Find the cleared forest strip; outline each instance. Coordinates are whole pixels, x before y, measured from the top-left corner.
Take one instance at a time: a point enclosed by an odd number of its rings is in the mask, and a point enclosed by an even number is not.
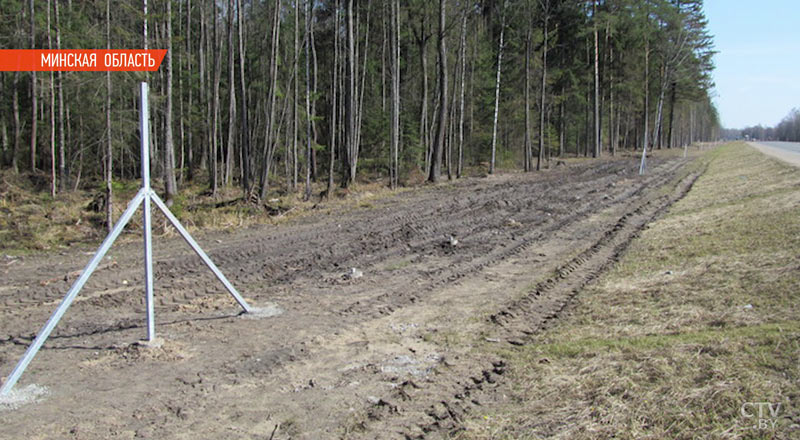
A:
[[[636,158],[611,158],[559,167],[544,173],[502,175],[431,187],[371,200],[368,204],[311,215],[274,227],[260,227],[198,238],[221,268],[255,306],[275,301],[286,313],[266,320],[241,319],[233,302],[179,242],[168,239],[156,243],[157,329],[166,339],[165,346],[151,352],[131,343],[144,335],[139,246],[126,244],[116,249],[108,269],[97,273],[82,300],[75,303],[24,379],[50,388],[53,397],[4,419],[9,433],[25,433],[25,420],[37,416],[39,431],[63,437],[65,426],[82,421],[103,419],[82,431],[86,438],[105,438],[108,431],[124,431],[151,438],[172,438],[178,433],[201,433],[207,437],[226,437],[234,418],[239,438],[266,437],[280,424],[276,438],[329,438],[343,432],[346,438],[378,432],[410,433],[429,425],[431,399],[450,399],[466,377],[480,377],[494,359],[471,356],[473,342],[505,345],[525,337],[524,327],[493,322],[490,316],[512,307],[560,268],[575,267],[566,279],[579,286],[625,237],[660,207],[679,182],[685,182],[688,161],[678,153],[653,155],[648,175],[638,176]],[[1,291],[0,366],[8,370],[68,282],[29,283],[39,277],[46,280],[75,271],[87,256],[73,253],[26,258],[7,276],[14,288]],[[559,310],[565,293],[543,294],[542,312]],[[73,397],[89,403],[66,415],[60,408]],[[134,408],[146,394],[149,404],[146,415]],[[359,278],[345,276],[353,266],[364,274]]]
[[[800,229],[800,178],[795,169],[763,155],[739,142],[716,149],[707,155],[708,170],[666,216],[646,228],[611,272],[577,294],[571,313],[546,330],[536,333],[522,346],[499,350],[495,355],[504,358],[508,364],[505,382],[494,391],[497,401],[474,411],[458,425],[463,429],[458,438],[690,438],[793,438],[797,433],[797,357],[800,352],[800,329],[796,320],[800,277],[797,270]],[[775,413],[750,411],[756,401],[770,404]]]
[[[488,402],[496,400],[497,386],[503,382],[512,358],[495,347],[519,347],[531,343],[533,336],[557,322],[577,294],[612,266],[624,252],[635,237],[674,203],[685,196],[704,169],[700,164],[694,164],[674,175],[664,176],[657,186],[639,197],[629,199],[626,204],[608,209],[591,222],[598,228],[592,235],[597,238],[573,249],[575,255],[571,257],[563,250],[557,258],[557,266],[542,277],[535,264],[522,264],[521,272],[528,277],[541,280],[525,288],[522,295],[509,298],[493,311],[485,310],[486,316],[483,325],[478,329],[463,326],[455,329],[459,355],[438,369],[435,379],[422,384],[416,382],[402,384],[392,396],[384,399],[385,408],[370,413],[365,438],[377,432],[390,431],[403,434],[397,438],[426,438],[439,435],[455,435],[462,430],[464,421]],[[537,252],[534,247],[529,253]]]

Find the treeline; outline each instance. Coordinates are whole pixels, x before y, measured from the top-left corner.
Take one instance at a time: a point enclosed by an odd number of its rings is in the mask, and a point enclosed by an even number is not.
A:
[[[749,127],[743,129],[725,130],[726,137],[735,138],[737,139],[746,137],[752,139],[774,141],[800,142],[800,109],[794,108],[776,127],[764,127],[760,125]]]
[[[394,188],[414,172],[435,181],[443,176],[458,178],[467,166],[537,169],[552,156],[613,154],[620,149],[667,148],[716,137],[720,125],[709,96],[713,51],[700,0],[267,0],[0,0],[0,48],[157,48],[170,50],[158,73],[0,72],[0,136],[3,167],[16,171],[31,170],[50,177],[52,195],[105,181],[137,178],[139,170],[136,82],[150,82],[153,173],[163,179],[168,199],[186,182],[201,178],[215,194],[223,186],[239,186],[249,200],[260,200],[277,187],[309,192],[312,180],[347,187],[359,177],[388,177]]]

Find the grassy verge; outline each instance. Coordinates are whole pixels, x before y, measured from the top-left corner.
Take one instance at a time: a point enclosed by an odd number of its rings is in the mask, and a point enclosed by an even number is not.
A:
[[[709,151],[702,159],[710,166],[687,196],[641,234],[615,269],[580,295],[571,315],[524,347],[503,352],[513,369],[503,392],[508,398],[468,420],[463,439],[609,438],[800,438],[800,246],[800,171],[765,156],[740,142]]]

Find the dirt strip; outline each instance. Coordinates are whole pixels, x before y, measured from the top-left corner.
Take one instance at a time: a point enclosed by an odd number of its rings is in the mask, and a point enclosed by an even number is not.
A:
[[[686,192],[697,175],[685,172],[686,159],[652,157],[649,174],[638,177],[636,158],[609,159],[532,174],[510,174],[425,188],[363,203],[356,209],[327,211],[290,224],[205,235],[197,240],[254,306],[275,304],[286,312],[274,318],[248,319],[192,253],[176,239],[155,239],[157,332],[166,340],[159,349],[132,344],[144,336],[141,249],[134,243],[115,247],[19,383],[43,385],[50,393],[40,402],[0,413],[0,421],[11,438],[271,438],[385,438],[424,437],[458,429],[459,414],[493,395],[484,391],[505,372],[503,360],[480,356],[480,344],[525,344],[525,337],[558,315],[574,293],[608,267],[639,230]],[[90,248],[5,260],[0,296],[0,374],[7,374],[89,257]]]

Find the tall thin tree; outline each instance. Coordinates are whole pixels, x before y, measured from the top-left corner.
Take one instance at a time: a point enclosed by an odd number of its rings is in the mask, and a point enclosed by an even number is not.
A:
[[[339,49],[339,0],[335,0],[334,5],[334,28],[333,32],[334,46],[331,89],[331,108],[330,113],[331,117],[330,132],[329,171],[327,188],[326,193],[328,198],[331,197],[334,185],[335,161],[335,153],[337,145],[337,139],[338,129],[337,122],[338,108],[337,103],[338,91]]]
[[[438,38],[439,60],[439,87],[440,101],[437,120],[437,132],[433,143],[431,168],[428,180],[436,183],[441,173],[442,155],[444,147],[447,122],[448,101],[447,97],[448,85],[447,70],[446,31],[446,26],[445,19],[446,15],[445,0],[439,0],[439,19]]]
[[[50,154],[51,176],[51,196],[55,199],[57,192],[57,185],[56,162],[57,164],[55,145],[56,145],[55,136],[56,131],[55,118],[55,100],[54,75],[53,71],[50,71],[49,93],[50,101],[49,111],[50,117]],[[48,49],[52,50],[51,29],[51,0],[48,0],[47,5],[47,33]]]
[[[531,36],[532,30],[528,29],[526,33],[525,46],[525,63],[524,84],[525,92],[524,90],[525,99],[524,104],[525,122],[524,145],[524,171],[528,172],[532,170],[532,150],[531,127],[530,90],[531,60]]]
[[[493,174],[495,170],[496,162],[497,136],[498,118],[499,112],[501,83],[502,61],[505,44],[504,40],[506,23],[506,0],[503,0],[501,14],[501,22],[500,37],[497,60],[494,109],[491,148],[491,159],[489,169],[489,174]]]
[[[549,20],[551,12],[551,0],[540,0],[543,13],[543,37],[542,58],[541,79],[539,115],[539,127],[538,152],[536,168],[537,171],[541,170],[542,162],[544,161],[545,143],[545,123],[546,105],[547,83],[547,58],[549,47]]]
[[[273,18],[271,49],[271,54],[269,66],[270,70],[270,84],[268,92],[267,102],[264,143],[262,155],[261,173],[259,199],[264,200],[269,190],[269,170],[271,166],[275,146],[274,139],[277,125],[275,120],[276,112],[276,102],[278,91],[278,54],[280,31],[280,22],[281,0],[276,0],[274,6],[275,8]]]
[[[466,62],[466,44],[467,20],[469,8],[465,7],[463,11],[460,47],[460,70],[459,91],[460,95],[459,102],[459,115],[458,138],[458,158],[456,176],[458,178],[462,177],[463,167],[464,139],[464,128],[465,94]]]
[[[217,195],[219,184],[219,159],[220,125],[219,121],[220,117],[220,88],[222,69],[222,65],[221,56],[222,52],[221,43],[221,38],[219,30],[217,2],[212,2],[210,21],[212,19],[213,40],[210,52],[213,58],[213,79],[211,105],[211,137],[209,145],[208,161],[210,182],[210,188],[213,196]]]
[[[601,136],[600,117],[600,91],[599,68],[599,48],[597,18],[597,0],[593,0],[593,17],[592,15],[593,23],[594,53],[594,73],[593,120],[593,157],[599,157],[601,153],[601,147],[600,140]]]
[[[245,31],[244,33],[243,5],[241,0],[236,0],[236,6],[238,25],[239,82],[239,87],[241,95],[240,126],[242,157],[242,187],[245,193],[249,192],[251,188],[251,165],[250,136],[248,121],[248,96],[245,75],[246,60],[244,39]]]
[[[399,161],[400,123],[400,34],[400,25],[399,14],[400,6],[398,0],[391,0],[391,7],[391,96],[391,143],[390,150],[391,160],[390,185],[392,189],[396,189],[398,185]]]
[[[649,129],[648,131],[649,117],[649,55],[650,51],[649,40],[646,36],[645,40],[644,53],[644,100],[643,117],[644,121],[643,136],[643,143],[642,154],[640,164],[639,175],[644,174],[646,167],[646,160],[648,144],[648,137]]]
[[[166,90],[166,106],[165,123],[166,127],[164,153],[164,170],[166,199],[165,201],[168,206],[172,206],[177,192],[177,184],[175,174],[175,161],[174,146],[173,123],[173,83],[172,28],[172,0],[166,0],[166,37],[167,41],[166,70],[167,79]]]
[[[356,59],[354,25],[354,0],[346,0],[346,40],[345,63],[346,68],[345,87],[345,139],[344,143],[345,161],[344,167],[346,173],[342,181],[342,185],[346,187],[355,182],[355,177],[357,162],[357,152],[358,146],[357,142],[356,123],[357,92],[356,87]]]
[[[37,131],[38,119],[37,115],[38,105],[37,76],[36,71],[31,71],[31,126],[30,149],[30,162],[31,170],[35,172],[36,168],[37,136]],[[35,28],[35,9],[34,0],[30,0],[29,4],[30,24],[30,49],[36,49]]]
[[[228,132],[226,153],[225,185],[231,185],[232,181],[235,143],[236,121],[236,99],[234,49],[234,28],[236,23],[234,20],[234,0],[228,0],[228,8],[227,12],[228,16],[228,39],[227,43],[228,57],[228,100],[229,104],[228,113]]]
[[[59,160],[58,165],[59,187],[59,191],[64,192],[67,188],[66,148],[65,127],[64,110],[63,73],[60,69],[57,73],[58,95],[58,131],[59,135],[58,146],[58,154]],[[59,0],[54,0],[54,8],[56,31],[56,49],[61,51],[61,32],[59,6]]]
[[[112,91],[111,74],[109,70],[106,73],[106,137],[105,172],[106,208],[106,228],[110,234],[113,227],[113,198],[112,175],[113,156],[112,141],[111,106],[111,97]],[[110,28],[111,16],[110,11],[111,0],[106,0],[106,37],[107,49],[111,50],[111,35]]]
[[[299,57],[300,53],[299,42],[300,27],[299,23],[300,9],[300,0],[294,0],[294,50],[293,73],[295,77],[293,81],[292,108],[292,145],[291,152],[287,151],[287,157],[291,155],[291,175],[288,183],[291,189],[296,189],[298,181],[298,170],[299,166],[298,159],[298,129],[299,123],[298,119],[299,95]]]
[[[306,0],[307,6],[307,11],[305,19],[306,28],[305,37],[305,72],[306,94],[305,99],[306,121],[306,141],[307,145],[306,152],[306,178],[304,200],[309,200],[311,196],[311,179],[313,142],[312,133],[313,116],[311,108],[311,95],[312,91],[311,76],[311,47],[312,43],[311,36],[313,21],[313,0]]]

